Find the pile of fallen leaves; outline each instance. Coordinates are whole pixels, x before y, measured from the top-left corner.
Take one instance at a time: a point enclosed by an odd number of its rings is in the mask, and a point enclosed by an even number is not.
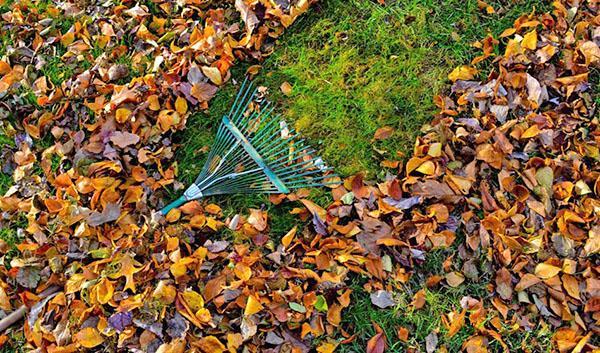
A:
[[[4,243],[5,266],[1,268],[0,307],[6,313],[25,303],[31,310],[21,328],[28,346],[46,352],[71,352],[83,350],[139,350],[151,352],[248,352],[331,351],[356,337],[352,327],[342,327],[342,312],[351,305],[349,284],[356,275],[364,277],[374,305],[384,308],[396,305],[392,295],[433,248],[456,246],[457,252],[445,262],[446,275],[427,278],[427,286],[457,286],[477,278],[481,270],[493,272],[489,298],[462,298],[461,307],[442,318],[449,337],[470,324],[477,333],[464,342],[466,352],[484,352],[492,340],[506,348],[502,335],[531,330],[540,320],[553,328],[553,343],[560,352],[593,350],[600,328],[600,288],[598,254],[600,247],[600,128],[589,77],[600,62],[600,18],[595,4],[555,3],[553,14],[522,16],[497,39],[490,37],[476,44],[484,51],[472,64],[490,60],[494,67],[483,81],[476,81],[477,68],[464,65],[451,72],[452,95],[435,100],[441,110],[416,143],[413,156],[383,183],[365,183],[358,174],[332,190],[334,202],[325,209],[308,200],[308,190],[270,197],[273,203],[294,202],[293,214],[311,223],[300,230],[293,228],[280,240],[269,232],[267,212],[255,208],[246,215],[225,217],[218,205],[193,201],[153,223],[151,212],[163,205],[162,190],[176,181],[177,165],[173,158],[173,133],[184,128],[190,109],[204,108],[219,86],[230,79],[229,69],[236,60],[267,55],[280,32],[308,7],[307,1],[237,1],[217,7],[210,2],[190,1],[114,5],[77,2],[41,7],[19,0],[2,15],[1,27],[14,39],[0,63],[0,128],[14,138],[15,146],[2,147],[2,170],[13,174],[14,184],[0,200],[2,228],[16,229],[20,238],[15,251]],[[73,74],[57,85],[42,73],[49,61],[56,56]],[[383,352],[387,341],[406,340],[412,328],[399,328],[398,337],[386,337],[381,329],[366,345],[369,352]],[[412,303],[417,311],[425,303],[421,290]],[[60,29],[63,17],[76,19],[66,31]],[[43,298],[38,294],[53,286],[60,289]],[[430,341],[426,350],[442,349]],[[399,162],[383,161],[385,166],[399,166]]]

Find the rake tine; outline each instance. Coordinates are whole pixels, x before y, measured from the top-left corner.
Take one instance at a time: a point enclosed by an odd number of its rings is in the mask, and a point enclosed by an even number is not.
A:
[[[275,106],[267,101],[262,101],[251,107],[258,89],[246,78],[243,82],[228,113],[224,116],[216,134],[214,146],[208,154],[206,162],[194,183],[177,199],[159,211],[165,215],[172,209],[190,200],[201,198],[210,195],[238,193],[287,193],[292,189],[330,185],[337,183],[330,180],[336,174],[326,174],[334,168],[325,166],[315,152],[293,128],[288,128],[279,115],[274,114]]]

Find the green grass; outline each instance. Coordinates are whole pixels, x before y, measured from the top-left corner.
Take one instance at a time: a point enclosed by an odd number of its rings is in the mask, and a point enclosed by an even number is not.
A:
[[[326,0],[291,28],[277,46],[275,52],[265,63],[255,81],[269,88],[272,100],[279,104],[280,111],[322,154],[326,161],[335,166],[338,172],[345,176],[364,171],[369,179],[382,178],[386,171],[379,166],[382,159],[399,160],[398,153],[409,154],[422,125],[428,122],[436,110],[432,102],[433,96],[447,88],[447,74],[457,65],[467,63],[479,53],[469,45],[490,32],[497,35],[510,25],[521,14],[530,12],[536,1],[516,1],[508,8],[491,3],[496,9],[506,11],[501,15],[486,15],[479,11],[476,1],[449,1],[415,0],[404,2],[388,1],[385,8],[367,0]],[[199,148],[210,146],[215,129],[221,116],[227,109],[236,91],[229,85],[218,93],[211,103],[209,114],[198,114],[189,120],[188,129],[183,139],[185,146],[178,159],[187,176],[195,174],[201,166],[203,153],[198,153]],[[381,126],[393,126],[396,130],[392,137],[383,141],[373,141],[374,132]],[[292,83],[293,89],[289,97],[284,96],[278,88],[284,82]],[[239,78],[243,73],[243,68],[234,72],[232,76]]]

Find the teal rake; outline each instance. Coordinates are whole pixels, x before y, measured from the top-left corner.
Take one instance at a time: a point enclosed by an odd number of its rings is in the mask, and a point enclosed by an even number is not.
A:
[[[257,96],[257,90],[245,79],[228,114],[223,117],[217,133],[214,146],[211,150],[203,168],[194,183],[187,188],[183,195],[159,211],[165,215],[171,210],[189,201],[213,195],[244,193],[288,193],[295,188],[316,187],[338,183],[338,179],[332,172],[332,168],[327,166],[304,141],[277,115],[272,115],[274,106]]]

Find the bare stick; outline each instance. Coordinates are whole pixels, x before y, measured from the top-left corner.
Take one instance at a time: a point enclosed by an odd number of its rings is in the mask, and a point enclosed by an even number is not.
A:
[[[22,305],[17,309],[1,320],[0,321],[0,333],[4,332],[6,329],[18,321],[27,314],[29,308],[25,305]],[[39,295],[40,298],[44,298],[55,293],[59,291],[60,287],[56,286],[52,286],[41,292]]]

